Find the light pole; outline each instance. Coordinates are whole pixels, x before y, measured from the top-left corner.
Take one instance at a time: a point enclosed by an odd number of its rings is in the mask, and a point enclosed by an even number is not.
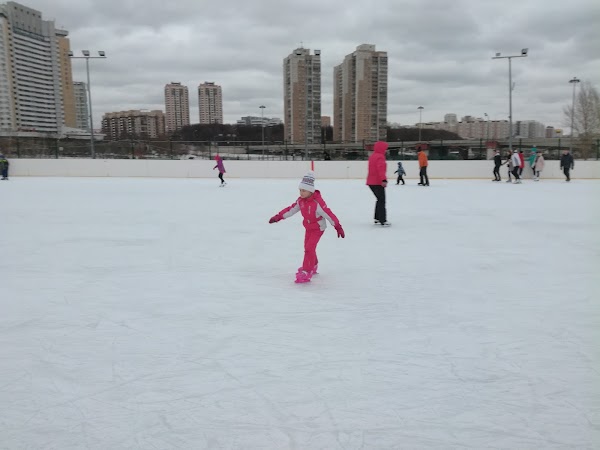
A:
[[[105,59],[106,55],[104,51],[98,51],[98,56],[91,56],[89,50],[82,50],[83,56],[75,56],[71,50],[68,54],[71,59],[85,59],[86,61],[87,84],[88,98],[89,107],[90,133],[90,145],[92,159],[96,157],[94,143],[94,132],[93,123],[92,104],[91,89],[89,67],[89,59]]]
[[[501,57],[501,53],[496,53],[496,56],[491,59],[508,59],[509,65],[509,148],[511,155],[513,150],[512,147],[513,127],[512,126],[512,91],[514,88],[512,81],[512,72],[511,59],[519,57],[527,57],[528,48],[523,48],[520,55],[502,56]]]
[[[259,107],[261,110],[261,130],[262,148],[262,152],[263,160],[265,155],[264,140],[264,127],[265,129],[264,120],[264,109],[267,108],[263,105],[259,106]]]
[[[575,105],[575,93],[577,84],[581,81],[578,78],[574,77],[568,82],[573,84],[572,106],[571,115],[571,129],[570,146],[570,150],[571,156],[573,153],[573,147],[574,131],[574,127]]]
[[[419,131],[418,138],[420,144],[421,138],[422,120],[422,111],[424,108],[423,106],[419,106],[417,109],[419,110]]]
[[[487,125],[486,136],[486,146],[489,139],[489,117],[487,113],[484,113],[484,115],[486,118]]]

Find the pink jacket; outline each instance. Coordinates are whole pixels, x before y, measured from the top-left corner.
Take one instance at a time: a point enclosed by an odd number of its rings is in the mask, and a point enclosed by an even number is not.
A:
[[[327,228],[326,220],[330,222],[333,227],[339,225],[339,220],[328,207],[321,196],[320,191],[316,190],[310,197],[306,198],[299,197],[293,204],[279,212],[277,216],[283,219],[287,219],[300,211],[304,219],[303,224],[306,230],[319,230],[323,231]]]
[[[367,185],[383,185],[383,181],[387,179],[387,167],[385,153],[388,147],[387,142],[379,141],[374,144],[374,150],[368,161],[368,174],[366,182]]]
[[[216,166],[214,166],[213,170],[216,168],[218,168],[219,172],[222,173],[226,173],[226,171],[224,167],[223,160],[219,156],[215,156]]]

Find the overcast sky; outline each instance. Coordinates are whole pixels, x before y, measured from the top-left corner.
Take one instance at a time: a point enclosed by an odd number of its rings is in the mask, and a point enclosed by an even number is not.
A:
[[[265,116],[283,118],[282,60],[303,42],[305,48],[322,50],[322,114],[332,115],[332,92],[333,67],[362,43],[375,44],[378,50],[387,51],[389,60],[388,121],[409,125],[419,121],[418,106],[423,106],[423,121],[442,121],[445,113],[483,117],[486,112],[492,120],[508,118],[508,60],[491,60],[497,51],[505,55],[519,55],[522,48],[529,48],[529,57],[513,59],[513,120],[537,120],[556,127],[565,127],[562,107],[571,104],[572,88],[568,81],[575,76],[600,88],[600,1],[497,0],[475,1],[343,0],[224,0],[220,1],[188,0],[21,0],[23,4],[41,11],[44,19],[56,21],[56,25],[68,30],[72,48],[77,54],[81,49],[106,50],[108,59],[90,61],[95,126],[105,112],[133,109],[164,109],[164,85],[174,80],[188,86],[190,94],[190,115],[192,123],[198,123],[197,86],[204,81],[214,81],[223,88],[225,123],[232,123],[244,115],[260,115],[259,105],[266,105]],[[85,64],[83,60],[73,60],[74,81],[85,81]]]

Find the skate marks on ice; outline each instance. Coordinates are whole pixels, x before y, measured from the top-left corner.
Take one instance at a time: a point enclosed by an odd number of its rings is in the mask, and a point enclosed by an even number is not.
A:
[[[504,210],[488,200],[501,189],[493,183],[436,181],[434,190],[405,189],[388,192],[388,217],[395,225],[382,233],[372,231],[373,196],[362,183],[320,180],[318,185],[348,232],[344,241],[328,228],[318,247],[320,274],[304,285],[293,284],[294,273],[303,258],[303,229],[298,217],[271,228],[265,223],[275,207],[294,201],[298,180],[236,180],[236,189],[214,193],[214,180],[76,180],[28,178],[15,183],[3,220],[2,286],[0,331],[0,417],[0,447],[13,448],[393,448],[592,448],[599,439],[600,401],[597,385],[599,362],[597,348],[599,313],[592,296],[595,229],[600,225],[584,200],[600,193],[598,183],[569,184],[569,195],[559,183],[525,183],[518,187],[523,201]],[[47,203],[39,191],[62,201]],[[568,215],[555,204],[570,204]]]

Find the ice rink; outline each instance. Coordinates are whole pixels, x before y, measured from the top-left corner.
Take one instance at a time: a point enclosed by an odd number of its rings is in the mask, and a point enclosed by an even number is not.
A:
[[[521,185],[476,181],[432,181],[431,188],[416,187],[416,180],[387,188],[389,229],[372,225],[374,198],[362,180],[318,180],[317,187],[346,230],[346,239],[338,239],[330,226],[319,244],[320,273],[307,285],[294,285],[294,275],[302,260],[303,229],[300,215],[270,226],[267,219],[296,199],[299,180],[231,180],[227,188],[217,188],[218,179],[13,178],[0,184],[0,406],[0,449],[375,449],[478,448],[535,449],[600,448],[600,181],[526,181]]]

